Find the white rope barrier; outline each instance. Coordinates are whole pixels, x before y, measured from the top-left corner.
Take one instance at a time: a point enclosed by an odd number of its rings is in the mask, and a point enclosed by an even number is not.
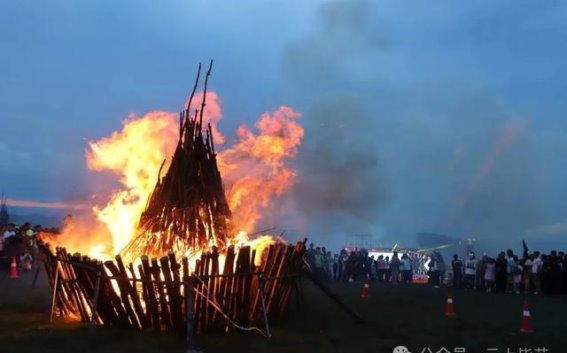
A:
[[[266,338],[270,338],[270,336],[266,335],[260,328],[252,326],[253,327],[244,327],[239,325],[228,316],[222,309],[219,304],[215,300],[208,297],[208,295],[210,292],[209,288],[199,276],[195,276],[201,283],[204,287],[207,293],[207,295],[198,290],[194,288],[195,293],[199,294],[202,297],[210,304],[231,324],[235,327],[241,330],[246,331],[257,331]]]

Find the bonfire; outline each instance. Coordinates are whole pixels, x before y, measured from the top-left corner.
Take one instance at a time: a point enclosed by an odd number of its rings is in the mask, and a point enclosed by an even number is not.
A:
[[[53,288],[52,314],[79,318],[83,321],[113,326],[160,330],[185,329],[197,332],[238,329],[255,329],[269,334],[266,318],[283,315],[292,290],[296,287],[295,278],[303,265],[305,241],[290,246],[269,236],[251,240],[245,232],[236,232],[232,223],[232,216],[217,162],[212,126],[203,122],[207,104],[207,89],[212,63],[205,74],[204,87],[199,108],[191,111],[192,105],[201,75],[200,65],[192,92],[184,109],[180,114],[178,140],[168,167],[164,173],[165,160],[157,172],[157,182],[148,197],[137,223],[136,232],[114,258],[103,261],[76,253],[71,255],[65,247],[59,245],[54,251],[47,245],[43,246],[46,269]],[[267,326],[265,332],[253,326],[262,322]]]
[[[190,110],[199,81],[201,66],[199,65],[197,78],[185,109],[180,114],[179,139],[169,168],[164,177],[158,176],[158,182],[150,196],[146,207],[140,218],[138,228],[140,232],[124,249],[122,253],[131,258],[147,255],[162,256],[170,251],[179,254],[192,254],[213,246],[225,249],[230,238],[234,236],[230,221],[231,215],[217,163],[211,124],[203,128],[203,117],[206,105],[208,79],[211,72],[211,65],[207,71],[200,108],[193,113]]]

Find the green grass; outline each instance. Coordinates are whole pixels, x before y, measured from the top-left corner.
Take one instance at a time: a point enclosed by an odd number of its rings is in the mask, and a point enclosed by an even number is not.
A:
[[[551,352],[562,353],[567,351],[567,301],[565,297],[528,296],[535,334],[522,336],[519,331],[524,296],[457,291],[453,293],[457,316],[450,318],[444,316],[446,290],[420,285],[381,286],[371,285],[369,299],[360,298],[362,284],[332,283],[332,290],[366,319],[366,324],[356,324],[315,287],[304,281],[305,297],[301,309],[297,310],[293,297],[286,320],[272,324],[272,339],[267,339],[255,333],[247,334],[242,333],[205,335],[196,338],[196,348],[204,352],[247,352],[294,352],[346,352],[361,353],[365,352],[390,353],[396,345],[406,345],[412,353],[418,353],[426,346],[431,347],[433,352],[444,346],[451,351],[456,347],[466,347],[466,353],[486,352],[487,347],[496,347],[505,353],[507,346],[517,353],[520,347],[547,347]],[[31,275],[17,280],[8,280],[6,272],[0,272],[0,353],[54,352],[58,353],[123,352],[185,352],[184,337],[176,335],[102,328],[90,329],[81,324],[64,322],[60,319],[53,325],[49,324],[49,289],[43,279],[35,290],[30,292]]]

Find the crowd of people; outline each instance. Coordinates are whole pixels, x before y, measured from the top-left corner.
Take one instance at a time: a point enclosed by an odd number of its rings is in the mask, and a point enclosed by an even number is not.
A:
[[[318,277],[323,278],[353,282],[359,280],[366,280],[383,282],[402,283],[408,283],[413,281],[413,275],[420,266],[422,259],[416,256],[408,254],[404,254],[400,255],[394,251],[391,257],[380,255],[378,257],[370,256],[364,251],[351,251],[350,253],[343,249],[337,254],[333,254],[324,247],[315,247],[312,242],[306,252],[306,261],[313,273]]]
[[[520,258],[511,249],[500,253],[494,258],[484,254],[479,260],[473,251],[467,254],[467,260],[462,260],[456,253],[450,263],[446,263],[441,252],[436,250],[427,255],[417,255],[413,253],[400,254],[394,250],[391,257],[381,255],[376,258],[365,251],[350,251],[342,250],[335,255],[324,247],[315,247],[312,242],[306,252],[306,261],[314,274],[321,278],[351,282],[365,280],[397,284],[412,282],[415,276],[427,275],[427,283],[436,287],[446,285],[458,289],[475,290],[488,292],[550,294],[567,293],[567,253],[552,251],[548,254],[541,254],[538,250],[531,253],[525,252]]]
[[[33,226],[28,222],[20,226],[12,223],[0,227],[0,268],[6,268],[10,266],[12,258],[15,258],[19,268],[25,271],[29,271],[36,267],[39,253],[38,242],[39,233],[43,228],[39,225]]]
[[[474,252],[470,251],[464,261],[455,253],[450,265],[446,265],[441,252],[435,249],[430,255],[392,252],[391,256],[380,255],[375,258],[363,250],[348,252],[344,249],[334,255],[324,247],[315,247],[312,242],[306,252],[306,262],[316,276],[325,279],[351,282],[368,280],[395,284],[412,282],[415,275],[427,275],[429,284],[436,287],[447,285],[457,289],[485,291],[485,292],[550,294],[567,293],[567,253],[554,251],[544,255],[537,251],[529,254],[526,248],[522,256],[518,256],[510,249],[493,257],[484,254],[479,260]],[[9,267],[11,258],[15,256],[18,266],[23,270],[30,270],[36,267],[38,254],[38,238],[42,228],[39,224],[33,227],[28,222],[20,226],[11,223],[0,227],[0,267]]]
[[[506,252],[500,252],[495,258],[485,255],[478,260],[474,252],[470,252],[467,259],[463,261],[455,254],[452,261],[452,287],[490,292],[511,293],[520,293],[524,292],[538,294],[542,293],[551,294],[567,293],[567,254],[553,250],[548,254],[541,254],[538,250],[531,253],[525,252],[520,258],[509,248]]]

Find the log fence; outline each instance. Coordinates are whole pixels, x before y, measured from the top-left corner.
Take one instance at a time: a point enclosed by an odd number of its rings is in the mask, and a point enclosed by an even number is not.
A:
[[[197,259],[194,270],[190,271],[188,258],[178,259],[171,253],[158,259],[150,259],[143,255],[138,264],[125,265],[119,254],[114,261],[101,262],[78,254],[69,255],[65,248],[57,247],[53,253],[46,244],[41,246],[46,272],[53,290],[51,316],[75,317],[83,322],[110,327],[119,327],[143,330],[188,332],[198,334],[212,332],[227,332],[237,330],[258,330],[266,337],[270,336],[268,320],[278,319],[283,316],[289,300],[290,292],[296,288],[295,282],[300,272],[306,242],[298,242],[295,246],[280,243],[269,245],[268,254],[257,269],[254,264],[256,253],[248,245],[237,249],[232,246],[226,250],[223,267],[220,262],[218,249],[214,248]]]

